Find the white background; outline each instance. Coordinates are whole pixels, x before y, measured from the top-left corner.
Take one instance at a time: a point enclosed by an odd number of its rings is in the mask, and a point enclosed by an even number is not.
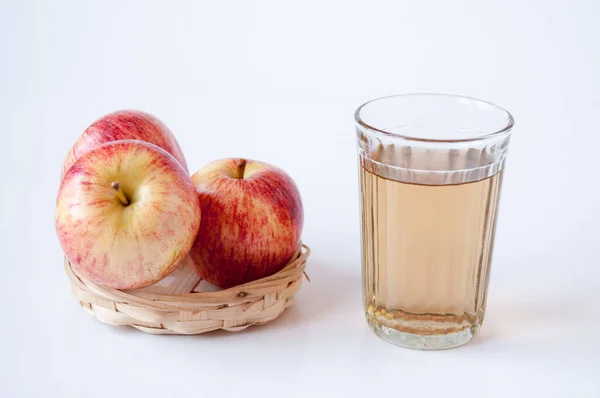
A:
[[[328,1],[89,2],[77,1],[2,1],[0,7],[0,186],[2,277],[0,296],[0,397],[223,396],[443,396],[600,396],[600,209],[598,165],[600,94],[600,4],[596,1]],[[175,132],[193,173],[206,162],[223,157],[243,156],[277,164],[295,179],[303,196],[306,216],[304,241],[314,249],[307,268],[313,283],[305,283],[294,307],[272,324],[236,334],[220,333],[190,337],[154,336],[101,324],[78,308],[62,266],[62,254],[54,229],[54,208],[63,158],[78,135],[100,115],[122,108],[139,108],[155,114]],[[375,97],[404,92],[438,92],[468,95],[495,102],[512,112],[516,120],[502,196],[487,315],[481,335],[465,347],[441,352],[421,352],[397,348],[378,339],[367,328],[361,309],[357,166],[352,113],[359,104]]]

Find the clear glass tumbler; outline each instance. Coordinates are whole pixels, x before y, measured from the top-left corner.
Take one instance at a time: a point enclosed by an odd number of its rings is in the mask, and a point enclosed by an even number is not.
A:
[[[484,317],[497,214],[504,165],[514,119],[506,110],[484,101],[458,96],[434,94],[407,94],[376,99],[360,106],[355,113],[360,165],[360,188],[362,227],[362,273],[364,308],[369,325],[376,334],[387,341],[404,347],[422,349],[446,349],[466,343],[478,333]]]

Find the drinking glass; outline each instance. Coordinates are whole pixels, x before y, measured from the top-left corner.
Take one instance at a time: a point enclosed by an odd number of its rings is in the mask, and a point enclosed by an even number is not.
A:
[[[404,347],[430,350],[450,348],[466,343],[477,334],[484,318],[497,214],[505,161],[514,118],[504,109],[488,102],[460,96],[436,94],[407,94],[375,99],[360,106],[355,114],[360,166],[360,194],[362,225],[362,274],[364,309],[368,323],[375,334],[387,341]]]

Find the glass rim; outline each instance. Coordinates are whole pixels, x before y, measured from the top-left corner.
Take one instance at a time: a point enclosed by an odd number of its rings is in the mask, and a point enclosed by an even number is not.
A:
[[[471,97],[461,95],[437,93],[410,93],[398,94],[380,97],[370,100],[364,103],[357,108],[354,114],[355,122],[362,127],[384,135],[411,141],[439,143],[459,143],[486,140],[511,131],[514,125],[514,119],[511,113],[504,108],[497,105],[491,102]],[[507,123],[500,129],[491,132],[487,132],[481,135],[463,138],[449,138],[445,139],[437,138],[426,138],[390,132],[373,126],[365,122],[361,117],[361,112],[365,106],[378,101],[395,98],[407,98],[409,97],[425,97],[442,98],[458,100],[460,99],[479,104],[483,104],[503,113],[506,115]]]

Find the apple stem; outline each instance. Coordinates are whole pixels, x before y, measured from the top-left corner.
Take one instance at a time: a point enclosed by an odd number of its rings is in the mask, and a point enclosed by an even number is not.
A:
[[[238,163],[237,164],[237,178],[239,179],[243,179],[244,177],[244,173],[247,162],[245,159],[239,159]]]
[[[112,183],[111,181],[111,186],[116,192],[117,197],[118,197],[125,206],[129,206],[129,202],[127,198],[121,189],[120,185],[118,181],[113,181]]]

